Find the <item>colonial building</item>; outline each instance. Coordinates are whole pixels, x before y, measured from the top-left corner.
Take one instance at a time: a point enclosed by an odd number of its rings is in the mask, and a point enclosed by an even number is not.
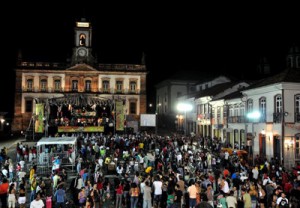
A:
[[[45,131],[50,127],[56,127],[59,132],[102,132],[108,127],[113,127],[114,130],[121,131],[127,126],[134,127],[137,131],[139,115],[146,112],[146,78],[147,72],[144,64],[139,65],[133,64],[108,64],[98,63],[92,50],[92,28],[91,23],[83,19],[75,24],[75,39],[71,61],[67,63],[29,62],[19,59],[16,69],[16,80],[15,97],[14,118],[12,126],[12,131],[19,131],[26,130],[30,125],[30,123],[36,123],[41,119],[45,126]],[[41,105],[44,110],[38,111]]]
[[[236,83],[225,81],[221,82],[204,90],[196,86],[197,92],[194,94],[187,94],[180,97],[176,102],[184,102],[193,105],[193,110],[185,113],[186,115],[181,117],[181,123],[185,123],[185,128],[187,135],[194,131],[194,127],[188,123],[197,123],[196,134],[204,136],[215,137],[219,138],[224,145],[237,149],[245,149],[250,152],[249,156],[253,159],[257,156],[268,159],[275,158],[283,164],[285,168],[290,169],[296,164],[300,162],[300,51],[298,47],[293,46],[287,56],[287,67],[282,72],[251,83],[241,81]]]

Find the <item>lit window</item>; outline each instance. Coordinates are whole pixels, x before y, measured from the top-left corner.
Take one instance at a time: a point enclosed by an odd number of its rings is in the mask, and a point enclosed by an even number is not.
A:
[[[136,82],[135,81],[131,81],[130,84],[130,92],[135,93],[136,91]]]
[[[121,81],[117,81],[116,84],[116,89],[117,93],[122,93],[123,86],[123,82]]]
[[[59,91],[61,90],[61,81],[59,80],[55,80],[54,83],[54,90],[58,92]]]
[[[73,80],[72,83],[72,91],[78,91],[78,80]]]
[[[86,80],[85,85],[85,90],[86,92],[90,92],[91,90],[91,81],[90,80]]]
[[[27,82],[27,91],[32,91],[33,89],[33,79],[28,79]]]
[[[44,92],[47,90],[47,80],[46,79],[42,79],[40,83],[40,90]]]
[[[102,82],[103,88],[103,92],[105,93],[109,92],[109,81],[105,80]]]
[[[86,35],[84,34],[80,34],[79,39],[79,45],[81,46],[85,46],[86,44]]]

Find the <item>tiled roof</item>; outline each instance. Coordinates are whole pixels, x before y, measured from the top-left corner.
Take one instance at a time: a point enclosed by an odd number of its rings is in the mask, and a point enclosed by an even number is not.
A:
[[[232,86],[236,85],[236,83],[228,82],[229,83],[225,83],[213,86],[213,87],[203,90],[199,92],[195,92],[195,93],[189,95],[189,97],[193,97],[198,98],[208,96],[214,96],[222,92],[227,89],[232,87]]]
[[[258,81],[252,85],[247,88],[247,89],[251,89],[269,85],[283,82],[287,82],[300,83],[300,69],[290,68],[289,68],[277,74],[272,76]]]

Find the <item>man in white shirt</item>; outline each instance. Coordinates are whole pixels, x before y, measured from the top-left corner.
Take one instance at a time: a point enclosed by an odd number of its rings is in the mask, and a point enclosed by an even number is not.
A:
[[[153,183],[154,195],[154,204],[158,205],[156,206],[159,207],[160,203],[161,205],[162,191],[162,185],[163,185],[161,181],[160,180],[159,175],[156,175],[155,180]]]
[[[35,200],[33,200],[30,204],[30,208],[44,208],[45,204],[44,204],[43,200],[41,200],[39,192],[36,196]]]

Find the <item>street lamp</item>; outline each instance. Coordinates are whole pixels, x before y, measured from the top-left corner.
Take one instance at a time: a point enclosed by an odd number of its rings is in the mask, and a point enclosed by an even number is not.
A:
[[[193,106],[191,104],[185,103],[179,103],[177,106],[177,110],[185,113],[185,117],[184,132],[186,136],[187,134],[187,112],[189,112],[192,110]]]

